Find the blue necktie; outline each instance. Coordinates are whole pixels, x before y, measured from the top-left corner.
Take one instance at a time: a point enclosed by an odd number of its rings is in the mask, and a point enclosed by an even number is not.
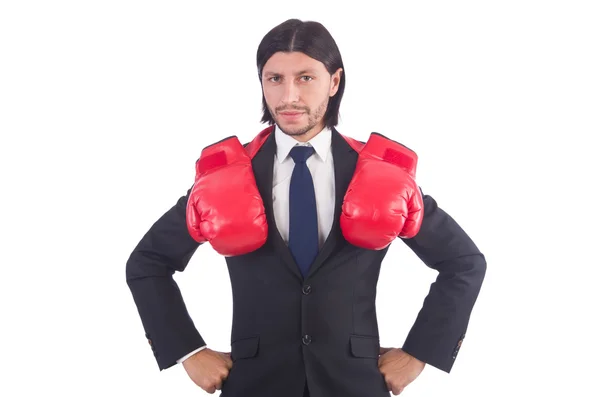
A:
[[[314,148],[309,146],[296,146],[291,150],[290,155],[293,158],[295,165],[291,178],[289,196],[289,241],[288,246],[304,277],[307,276],[310,266],[318,254],[318,227],[316,201],[314,187],[312,177],[306,163],[307,159],[314,153]]]

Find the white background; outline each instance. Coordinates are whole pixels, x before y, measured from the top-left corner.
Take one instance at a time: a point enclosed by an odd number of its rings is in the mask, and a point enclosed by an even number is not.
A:
[[[419,154],[418,183],[465,229],[486,256],[489,269],[462,348],[450,375],[429,366],[402,395],[409,396],[598,396],[599,317],[598,272],[598,159],[593,141],[600,131],[600,14],[595,1],[478,1],[362,2],[322,1],[283,2],[117,1],[99,1],[2,1],[0,7],[1,256],[0,395],[9,396],[59,395],[64,396],[193,396],[206,395],[190,381],[181,365],[159,373],[125,280],[125,261],[143,234],[193,183],[195,161],[203,147],[232,134],[245,143],[260,131],[261,92],[255,65],[256,47],[269,29],[289,18],[320,21],[330,30],[342,52],[347,80],[339,131],[363,141],[375,130],[412,147]],[[377,302],[382,346],[401,346],[437,273],[427,268],[401,241],[395,242],[383,263]],[[199,249],[184,272],[176,276],[195,324],[213,349],[230,351],[231,292],[225,262],[206,244]]]

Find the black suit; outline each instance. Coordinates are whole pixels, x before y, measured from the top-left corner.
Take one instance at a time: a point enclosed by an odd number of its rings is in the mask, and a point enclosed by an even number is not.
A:
[[[252,253],[226,258],[233,290],[233,315],[231,350],[234,363],[222,390],[222,397],[302,397],[306,381],[312,397],[381,397],[390,395],[378,367],[379,346],[378,329],[375,307],[376,289],[381,263],[387,252],[362,249],[349,244],[342,236],[339,224],[342,201],[353,174],[358,155],[334,128],[332,134],[332,151],[335,169],[336,211],[331,232],[311,268],[307,279],[303,278],[290,252],[275,226],[271,197],[275,141],[272,133],[252,161],[256,181],[265,205],[269,227],[269,238],[265,245]],[[484,278],[486,263],[484,257],[469,237],[449,215],[439,208],[432,197],[424,195],[425,215],[421,229],[415,238],[402,240],[430,267],[440,271],[403,346],[406,352],[439,369],[450,372],[468,325],[470,315]],[[173,271],[183,271],[199,244],[189,236],[186,225],[187,194],[159,219],[144,236],[132,253],[127,263],[127,281],[139,311],[146,334],[161,370],[174,365],[178,359],[205,343],[189,316],[178,288],[172,277]]]

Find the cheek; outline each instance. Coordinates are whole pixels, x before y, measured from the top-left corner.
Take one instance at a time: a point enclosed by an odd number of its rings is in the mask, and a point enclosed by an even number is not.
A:
[[[267,88],[263,87],[263,94],[266,101],[269,106],[272,106],[272,104],[274,97],[274,92],[272,88]]]
[[[308,105],[313,109],[318,108],[324,100],[326,100],[329,96],[329,86],[325,85],[322,85],[318,87],[311,87],[311,89],[306,91],[303,97]]]

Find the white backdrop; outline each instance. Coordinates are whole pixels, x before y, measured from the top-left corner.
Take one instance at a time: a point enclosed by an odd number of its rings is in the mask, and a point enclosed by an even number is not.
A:
[[[233,134],[245,143],[260,131],[261,93],[255,65],[256,48],[266,32],[289,17],[322,22],[340,46],[347,78],[339,131],[363,141],[374,130],[410,146],[419,154],[418,183],[465,229],[486,256],[489,269],[462,348],[450,375],[429,366],[402,396],[598,396],[599,315],[598,272],[598,160],[593,140],[600,131],[600,15],[596,1],[476,1],[370,2],[314,1],[293,2],[107,1],[2,1],[0,5],[1,258],[0,395],[10,396],[62,395],[207,396],[190,381],[181,365],[159,372],[125,281],[125,261],[143,234],[193,184],[194,164],[204,146]],[[436,274],[398,240],[383,262],[377,304],[382,345],[400,347]],[[204,244],[196,253],[185,272],[176,275],[191,316],[212,349],[230,351],[231,291],[225,261]]]

